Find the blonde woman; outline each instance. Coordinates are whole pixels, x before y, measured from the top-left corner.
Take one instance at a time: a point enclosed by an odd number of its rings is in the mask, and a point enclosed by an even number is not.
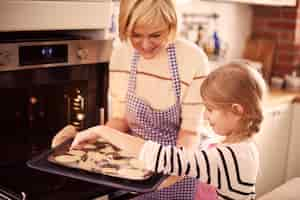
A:
[[[102,137],[115,145],[140,158],[150,170],[179,176],[196,178],[200,181],[211,185],[207,190],[211,193],[209,198],[205,195],[199,195],[200,199],[221,200],[226,200],[230,199],[239,200],[255,200],[255,187],[259,166],[259,157],[258,152],[253,140],[253,135],[259,132],[260,125],[263,119],[262,104],[262,100],[265,89],[265,83],[259,73],[245,66],[233,63],[219,68],[208,75],[201,86],[201,95],[206,109],[204,115],[215,132],[223,138],[219,143],[210,144],[210,148],[194,151],[170,145],[162,145],[153,141],[146,141],[140,138],[127,135],[113,129],[103,126],[98,126],[82,132],[78,134],[72,144],[72,148],[81,148],[81,144],[97,138]]]
[[[201,112],[200,96],[198,90],[203,79],[208,72],[208,61],[206,56],[200,48],[188,41],[177,38],[177,15],[172,0],[120,0],[119,35],[122,42],[114,49],[110,63],[110,86],[109,91],[112,98],[112,113],[111,118],[106,125],[114,129],[165,145],[176,145],[188,148],[196,148],[199,142],[199,137],[196,132]],[[193,200],[198,182],[191,178],[186,178],[171,186],[156,192],[138,197],[138,199]],[[70,136],[62,135],[57,135],[52,142],[54,146]],[[170,181],[165,185],[169,185],[174,181]]]

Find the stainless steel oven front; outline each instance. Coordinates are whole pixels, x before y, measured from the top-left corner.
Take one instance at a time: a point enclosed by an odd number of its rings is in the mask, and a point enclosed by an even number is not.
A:
[[[111,41],[87,40],[74,38],[70,39],[52,39],[32,41],[5,41],[0,43],[0,109],[1,113],[0,118],[1,129],[0,140],[0,186],[10,189],[18,193],[23,192],[31,199],[63,199],[63,194],[68,199],[87,199],[93,196],[99,194],[99,190],[104,188],[73,180],[32,170],[26,167],[25,162],[50,147],[51,140],[55,133],[68,124],[73,124],[78,130],[104,122],[107,117],[108,62],[111,51]],[[71,185],[72,189],[68,189],[66,185]],[[92,192],[93,187],[96,191]]]

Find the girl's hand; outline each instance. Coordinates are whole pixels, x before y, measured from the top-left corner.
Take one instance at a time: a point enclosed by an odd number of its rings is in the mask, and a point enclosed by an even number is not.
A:
[[[80,149],[84,146],[82,145],[88,143],[93,143],[97,140],[96,139],[100,137],[100,135],[95,131],[91,128],[92,129],[89,129],[79,132],[74,139],[72,143],[70,148],[73,149]]]
[[[181,129],[178,134],[176,145],[179,147],[184,147],[184,148],[193,150],[198,148],[200,141],[200,137],[197,133],[190,131]]]
[[[139,154],[141,149],[145,142],[143,139],[123,133],[115,129],[105,126],[101,125],[103,126],[96,126],[80,132],[77,134],[70,148],[73,149],[81,149],[85,143],[93,143],[100,137],[121,149],[126,150],[126,152],[133,156],[137,157]]]
[[[170,176],[167,178],[159,185],[158,190],[169,187],[174,184],[182,180],[184,177],[175,176],[171,175],[173,176]]]

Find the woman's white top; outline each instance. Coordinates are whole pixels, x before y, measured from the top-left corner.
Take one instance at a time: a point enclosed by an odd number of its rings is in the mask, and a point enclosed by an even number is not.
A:
[[[229,199],[238,200],[254,200],[255,196],[255,185],[259,167],[259,155],[256,146],[252,140],[248,140],[244,142],[236,144],[219,144],[215,147],[210,148],[194,152],[188,151],[183,148],[179,148],[170,146],[165,146],[149,141],[145,143],[138,158],[143,161],[148,169],[156,172],[173,175],[194,177],[198,179],[202,182],[210,184],[216,187],[218,199],[225,200]]]
[[[201,49],[193,43],[183,39],[177,39],[175,43],[177,58],[178,69],[181,82],[181,97],[182,111],[181,115],[182,121],[181,128],[192,131],[196,131],[203,108],[200,95],[200,85],[204,78],[208,73],[209,66],[207,57]],[[162,51],[152,59],[145,59],[141,56],[137,67],[136,92],[137,96],[143,99],[151,105],[155,109],[166,109],[175,103],[175,96],[170,73],[168,60],[167,49],[166,51]],[[134,50],[131,44],[127,42],[122,42],[114,48],[110,62],[109,70],[110,82],[109,93],[111,97],[111,117],[125,118],[126,100],[126,94],[128,86],[128,82],[130,71],[131,61]]]

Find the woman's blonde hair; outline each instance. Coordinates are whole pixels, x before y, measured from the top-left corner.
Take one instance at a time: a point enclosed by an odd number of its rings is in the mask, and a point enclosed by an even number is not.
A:
[[[214,71],[210,73],[204,81],[201,86],[200,92],[202,97],[204,101],[209,103],[217,108],[224,109],[232,111],[232,104],[238,104],[243,107],[243,111],[241,115],[241,122],[238,133],[246,134],[246,137],[251,137],[255,133],[259,132],[261,123],[263,119],[262,102],[266,89],[266,85],[261,75],[255,70],[251,68],[244,63],[236,63],[232,62],[218,68]]]
[[[136,24],[143,25],[152,25],[156,23],[160,25],[164,23],[169,26],[169,34],[168,40],[171,41],[175,39],[177,30],[177,16],[175,6],[172,0],[120,0],[119,27],[119,36],[122,42],[123,41],[128,39],[128,33],[132,33],[133,29]]]

